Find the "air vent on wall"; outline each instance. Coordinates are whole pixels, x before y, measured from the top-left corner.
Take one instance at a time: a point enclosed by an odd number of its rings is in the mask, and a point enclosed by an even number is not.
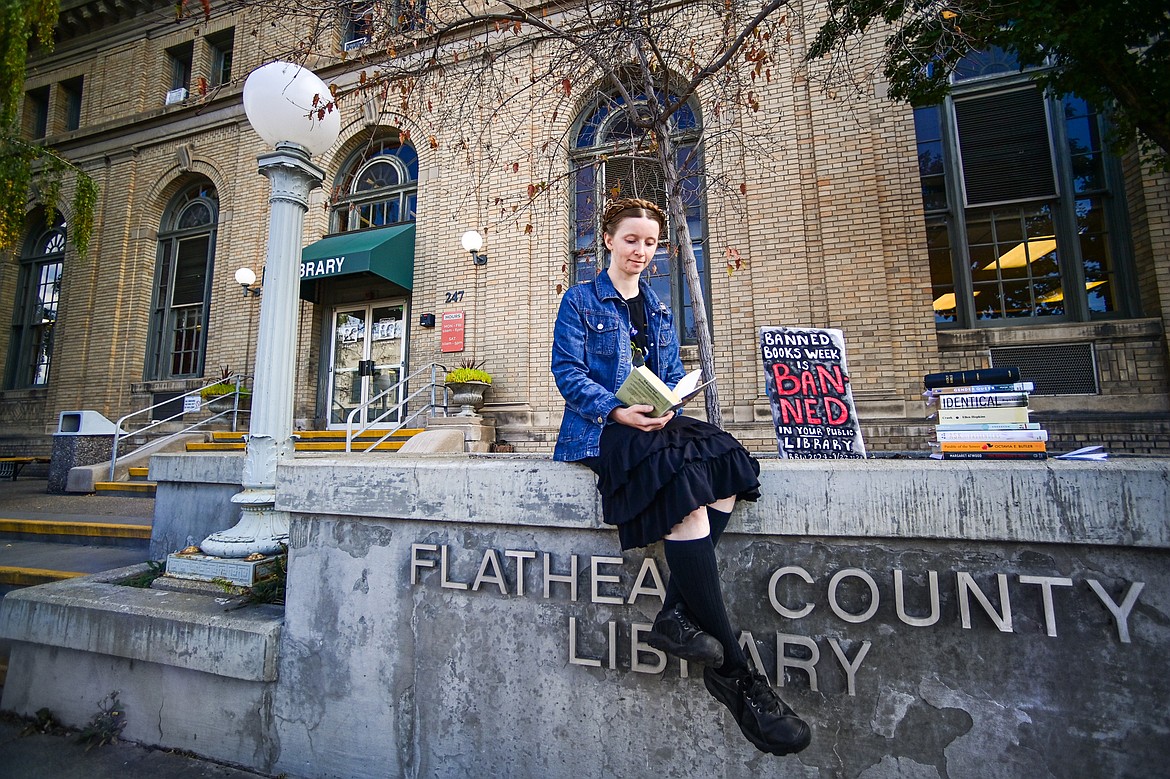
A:
[[[1070,344],[1053,344],[1017,347],[994,347],[990,349],[992,366],[997,367],[1015,366],[1019,368],[1021,380],[1035,382],[1035,395],[1056,395],[1099,394],[1099,390],[1094,353],[1092,343],[1074,343]]]

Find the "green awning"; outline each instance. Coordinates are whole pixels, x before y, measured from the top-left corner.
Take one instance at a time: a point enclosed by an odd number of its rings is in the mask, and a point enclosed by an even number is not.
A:
[[[301,283],[362,272],[371,272],[408,290],[412,289],[414,269],[415,223],[328,236],[302,249]]]

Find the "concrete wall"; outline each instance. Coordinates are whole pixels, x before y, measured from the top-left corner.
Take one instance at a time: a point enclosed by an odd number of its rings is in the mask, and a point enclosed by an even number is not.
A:
[[[1156,462],[1011,464],[767,462],[764,500],[737,513],[720,553],[733,623],[748,632],[762,667],[817,730],[812,747],[800,756],[779,760],[754,751],[693,673],[683,679],[681,665],[647,649],[631,655],[635,632],[648,629],[660,601],[636,590],[645,555],[619,552],[613,531],[599,528],[591,473],[580,467],[522,460],[419,463],[355,470],[343,462],[299,462],[284,470],[281,503],[294,514],[290,586],[300,595],[287,608],[276,709],[284,728],[279,768],[293,775],[370,776],[370,750],[389,761],[389,775],[638,776],[659,765],[667,776],[751,776],[770,769],[824,776],[1118,776],[1154,772],[1165,755],[1167,685],[1159,646],[1167,639],[1167,466]],[[938,619],[925,627],[906,623],[930,617],[930,577],[938,579]],[[905,620],[899,617],[893,576],[903,570]],[[1110,614],[1127,594],[1137,594],[1124,620]],[[577,565],[576,586],[557,580]],[[780,614],[812,607],[806,617],[788,618]],[[314,772],[323,757],[333,773]]]
[[[241,490],[244,458],[242,454],[158,455],[151,458],[149,477],[157,483],[154,518],[151,537],[150,559],[157,560],[191,545],[198,545],[211,533],[232,527],[240,518],[240,510],[230,499]]]
[[[288,602],[278,640],[275,681],[237,670],[205,686],[216,698],[196,694],[206,673],[182,657],[111,661],[53,649],[52,612],[3,606],[0,635],[17,641],[3,706],[29,713],[46,704],[55,711],[69,686],[101,695],[81,673],[101,667],[104,686],[130,692],[128,736],[296,777],[627,776],[1156,776],[1165,762],[1169,690],[1163,648],[1169,639],[1170,462],[1131,460],[1098,463],[764,462],[764,500],[738,510],[719,551],[731,616],[782,696],[814,725],[814,744],[798,757],[774,758],[756,752],[702,686],[700,673],[637,644],[658,609],[655,574],[666,575],[658,550],[620,554],[614,532],[600,524],[592,474],[582,467],[536,459],[492,457],[304,458],[280,467],[278,506],[292,513]],[[187,708],[181,723],[157,713]],[[241,645],[259,641],[237,624]],[[13,595],[36,602],[40,587]],[[224,701],[240,707],[225,719]],[[193,744],[189,721],[201,727]]]

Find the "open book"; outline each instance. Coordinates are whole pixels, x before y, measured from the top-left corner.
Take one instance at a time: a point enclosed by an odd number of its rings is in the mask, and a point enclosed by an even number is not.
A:
[[[672,390],[645,365],[634,368],[615,394],[620,401],[627,406],[642,405],[651,405],[654,409],[649,416],[658,417],[663,416],[669,411],[678,409],[714,380],[701,383],[701,369],[694,370],[683,377]]]

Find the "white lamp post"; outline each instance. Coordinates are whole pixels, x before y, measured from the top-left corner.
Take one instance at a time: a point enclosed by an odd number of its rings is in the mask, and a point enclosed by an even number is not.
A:
[[[261,301],[252,407],[243,474],[243,490],[231,499],[242,508],[240,521],[232,528],[212,534],[199,545],[207,555],[231,558],[277,553],[288,539],[288,514],[274,510],[277,462],[293,455],[292,421],[296,366],[297,310],[302,229],[310,191],[321,184],[325,172],[310,161],[310,156],[327,150],[336,140],[341,129],[338,110],[322,111],[331,96],[325,84],[311,72],[293,63],[274,62],[254,70],[245,81],[243,100],[246,114],[255,131],[276,150],[258,156],[259,172],[271,180],[270,213],[264,292]]]

